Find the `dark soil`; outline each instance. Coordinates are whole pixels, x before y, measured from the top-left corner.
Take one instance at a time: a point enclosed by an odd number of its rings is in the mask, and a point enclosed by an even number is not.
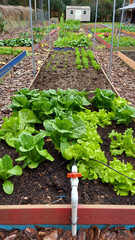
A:
[[[36,78],[32,86],[32,89],[37,88],[41,90],[46,89],[46,90],[51,89],[55,89],[60,88],[65,89],[69,88],[73,89],[77,89],[81,91],[85,88],[85,91],[91,91],[96,89],[97,88],[106,88],[110,89],[111,87],[101,70],[95,71],[93,67],[91,66],[90,65],[89,69],[85,69],[84,67],[82,71],[77,69],[75,63],[75,56],[74,51],[69,51],[68,55],[64,55],[64,51],[58,51],[56,54],[54,59],[53,60],[51,56],[56,52],[52,52],[47,59],[42,67],[40,72]],[[49,62],[50,66],[48,67],[47,65]],[[56,67],[55,71],[54,67]]]
[[[123,51],[122,53],[128,57],[129,58],[133,60],[134,62],[135,60],[135,51]]]
[[[39,165],[38,169],[31,170],[28,168],[24,169],[22,176],[12,177],[11,179],[14,184],[14,191],[11,196],[5,194],[1,186],[0,193],[0,205],[13,204],[52,204],[59,203],[61,204],[70,203],[70,196],[71,192],[70,187],[70,181],[67,177],[68,172],[66,168],[67,164],[59,152],[54,149],[52,142],[46,140],[45,146],[55,159],[53,163],[47,160]],[[91,65],[89,69],[84,69],[81,71],[75,68],[75,60],[74,53],[70,53],[66,55],[59,51],[54,59],[50,56],[55,53],[53,52],[45,62],[42,67],[31,88],[37,88],[41,90],[46,89],[54,89],[61,88],[65,89],[69,88],[81,90],[85,89],[87,91],[96,89],[97,87],[111,89],[111,87],[101,71],[95,71]],[[121,197],[116,194],[110,184],[103,184],[99,179],[92,181],[80,179],[79,190],[79,204],[117,204],[124,205],[126,204],[135,205],[135,197],[133,196]],[[103,128],[98,128],[98,132],[103,140],[102,148],[109,162],[112,158],[112,157],[109,151],[109,141],[108,134],[113,129],[123,133],[127,127],[132,127],[135,132],[135,123],[133,122],[127,126],[123,125],[117,125],[114,123],[110,126]],[[16,159],[18,155],[13,148],[9,147],[4,141],[1,141],[0,146],[0,157],[4,157],[4,154],[9,154],[12,159]],[[123,155],[117,158],[125,162],[129,161],[135,168],[135,163],[133,158],[127,158],[124,153]],[[51,61],[51,65],[47,68],[47,63]],[[51,70],[55,65],[57,65],[56,70]],[[66,65],[65,69],[62,68]],[[0,187],[2,184],[1,180]],[[43,126],[38,126],[39,128]],[[59,166],[62,162],[63,164]]]

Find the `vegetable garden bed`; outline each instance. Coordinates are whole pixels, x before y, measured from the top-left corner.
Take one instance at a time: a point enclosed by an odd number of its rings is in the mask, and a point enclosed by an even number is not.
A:
[[[95,36],[98,41],[103,44],[109,49],[111,49],[111,45],[108,43],[103,39],[99,37],[100,33],[96,33]],[[126,47],[122,46],[123,47],[119,47],[118,46],[118,50],[124,50],[131,51],[135,51],[135,46]],[[116,50],[117,48],[115,47],[113,47],[113,50]]]
[[[12,46],[13,49],[19,49],[25,51],[25,50],[30,51],[32,51],[32,40],[29,38],[24,36],[24,38],[8,39],[0,40],[0,46],[4,47],[5,46],[7,47],[5,48],[10,47]],[[41,46],[41,44],[43,44],[46,40],[46,39],[49,35],[48,33],[45,37],[41,37],[43,38],[39,41],[38,39],[38,43],[35,39],[34,50],[35,50]],[[50,35],[52,35],[59,29],[53,29],[50,33]],[[2,45],[5,43],[7,45]]]
[[[10,198],[1,191],[0,194],[1,204],[52,204],[57,202],[62,203],[70,203],[70,183],[66,176],[68,171],[66,169],[66,163],[57,168],[58,165],[64,161],[63,157],[54,148],[53,143],[47,140],[46,146],[50,154],[55,158],[54,162],[45,161],[39,165],[38,169],[31,170],[26,168],[23,175],[19,178],[12,177],[15,184],[15,190],[10,197]],[[57,89],[60,85],[62,89],[66,89],[69,87],[73,89],[77,89],[81,91],[85,88],[85,91],[94,90],[98,87],[102,86],[103,88],[110,89],[111,87],[101,70],[95,71],[91,65],[89,69],[81,69],[83,70],[76,69],[75,60],[75,52],[70,52],[65,54],[60,51],[54,54],[58,55],[52,58],[53,52],[45,62],[35,80],[31,88],[38,88],[41,90],[46,89]],[[113,191],[113,187],[110,185],[104,184],[99,180],[95,180],[91,181],[87,180],[81,180],[79,187],[79,202],[82,204],[120,204],[124,205],[129,204],[134,205],[135,201],[133,196],[120,197]],[[111,160],[112,158],[108,148],[110,141],[107,134],[113,129],[123,133],[128,126],[135,130],[135,123],[133,122],[127,126],[114,123],[110,126],[103,128],[99,127],[98,130],[103,140],[102,148],[105,152],[107,159]],[[3,141],[0,142],[1,157],[5,154],[9,154],[13,160],[19,156],[14,149],[10,147]],[[127,162],[128,158],[123,154],[118,158]],[[130,162],[134,165],[133,158],[130,158]],[[54,68],[57,62],[57,66],[54,70]],[[32,185],[34,189],[34,193],[32,189]],[[48,66],[47,68],[48,63],[52,63]],[[65,66],[65,60],[66,62],[66,69]]]

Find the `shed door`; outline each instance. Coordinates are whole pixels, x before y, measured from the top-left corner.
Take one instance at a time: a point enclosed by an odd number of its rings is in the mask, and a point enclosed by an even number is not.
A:
[[[81,22],[81,10],[75,10],[75,20],[80,20]]]

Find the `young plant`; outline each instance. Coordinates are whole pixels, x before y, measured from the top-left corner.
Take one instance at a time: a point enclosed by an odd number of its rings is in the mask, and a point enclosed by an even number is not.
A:
[[[127,157],[131,157],[135,158],[135,138],[133,138],[133,132],[132,128],[128,128],[124,133],[123,136],[121,133],[115,132],[113,129],[112,131],[109,135],[109,138],[111,138],[110,151],[113,156],[120,155],[121,155],[124,151]]]
[[[87,50],[87,55],[90,59],[91,61],[95,59],[95,57],[92,51],[91,50]]]
[[[6,155],[2,158],[0,158],[0,178],[4,180],[3,187],[4,192],[8,194],[11,194],[13,192],[14,186],[12,182],[8,180],[7,179],[14,175],[18,175],[17,176],[22,174],[22,169],[19,165],[13,166],[12,160],[9,155]]]
[[[82,57],[82,60],[84,68],[88,69],[89,67],[89,62],[87,57]]]
[[[99,70],[100,69],[100,65],[94,60],[91,60],[92,66],[93,66],[95,70]]]

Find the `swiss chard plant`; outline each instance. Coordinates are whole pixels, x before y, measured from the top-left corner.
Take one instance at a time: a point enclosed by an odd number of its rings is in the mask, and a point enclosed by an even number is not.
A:
[[[18,176],[22,174],[22,169],[19,165],[13,166],[12,160],[9,155],[5,155],[4,157],[0,158],[0,179],[4,180],[3,185],[2,184],[3,188],[3,189],[5,193],[10,194],[13,192],[14,188],[14,187],[13,183],[9,180],[6,180],[9,178],[13,176],[14,175],[18,175]]]

